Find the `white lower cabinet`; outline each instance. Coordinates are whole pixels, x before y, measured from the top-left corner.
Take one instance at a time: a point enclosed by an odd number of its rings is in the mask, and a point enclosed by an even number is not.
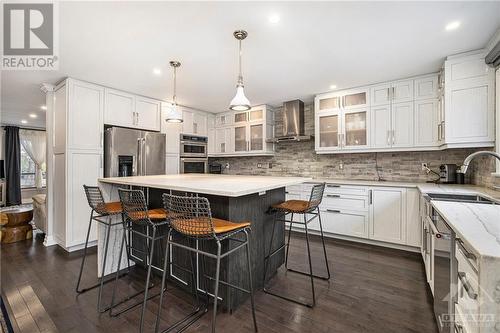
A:
[[[364,238],[368,238],[368,212],[363,212],[326,208],[321,210],[322,222],[324,231],[327,232],[343,235]]]
[[[179,154],[166,154],[165,165],[166,169],[165,172],[167,175],[172,174],[179,174],[180,162],[180,158]]]
[[[323,230],[327,235],[337,235],[351,237],[355,240],[359,241],[364,239],[372,241],[382,245],[386,243],[409,246],[416,249],[421,245],[422,231],[422,226],[420,218],[420,198],[419,191],[415,188],[384,187],[378,186],[347,185],[327,183],[322,202],[319,207],[321,214]],[[286,200],[308,200],[313,183],[305,183],[301,185],[290,186],[286,188]],[[319,220],[314,220],[308,226],[309,230],[319,231]],[[303,221],[302,215],[294,215],[294,221]],[[294,227],[300,228],[299,224]]]

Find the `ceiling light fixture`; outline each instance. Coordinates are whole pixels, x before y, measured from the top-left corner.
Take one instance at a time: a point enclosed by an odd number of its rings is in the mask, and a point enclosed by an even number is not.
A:
[[[337,86],[335,85],[330,85],[330,89],[333,90],[337,88]]]
[[[39,108],[42,110],[46,111],[47,109],[48,108],[44,105],[43,105]]]
[[[154,68],[153,70],[153,74],[154,74],[158,76],[162,74],[162,72],[160,68]]]
[[[457,29],[461,25],[460,21],[455,21],[448,23],[445,28],[447,31],[451,31]]]
[[[280,20],[280,16],[276,14],[271,14],[273,15],[270,15],[268,19],[271,24],[277,24]]]
[[[173,93],[172,102],[173,102],[169,112],[168,113],[166,118],[166,122],[173,123],[182,123],[183,121],[182,114],[182,110],[179,109],[176,100],[176,72],[177,68],[181,66],[181,63],[177,61],[170,61],[170,66],[173,67]]]
[[[28,123],[27,120],[23,120],[25,119],[21,120],[22,125],[23,124],[27,124]]]
[[[237,84],[237,89],[235,97],[231,100],[229,108],[235,111],[246,111],[251,108],[249,100],[246,97],[244,93],[244,87],[243,82],[241,58],[242,58],[242,49],[241,45],[243,40],[248,36],[247,32],[243,30],[238,30],[233,33],[233,35],[239,42],[239,72]]]
[[[35,114],[33,113],[28,115],[30,116],[28,117],[32,118],[36,118],[39,117]]]

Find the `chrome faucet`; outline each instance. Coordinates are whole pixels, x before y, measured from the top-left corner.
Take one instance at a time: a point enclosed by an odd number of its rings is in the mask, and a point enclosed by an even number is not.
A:
[[[500,154],[492,151],[480,151],[473,153],[466,157],[462,166],[460,167],[459,172],[465,174],[467,171],[468,167],[470,163],[475,157],[484,155],[488,155],[492,156],[496,158],[500,161]]]

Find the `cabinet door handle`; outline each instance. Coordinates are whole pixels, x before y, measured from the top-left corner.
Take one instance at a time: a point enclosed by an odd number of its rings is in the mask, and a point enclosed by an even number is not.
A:
[[[438,140],[441,140],[441,124],[442,123],[438,124],[437,128],[438,132]]]
[[[390,130],[387,130],[386,138],[387,140],[387,145],[390,146]]]
[[[339,133],[338,132],[337,137],[338,142],[337,146],[340,147],[341,147],[341,134]]]
[[[458,276],[464,288],[468,295],[471,299],[477,299],[478,295],[475,292],[467,279],[466,273],[464,272],[458,272]]]
[[[373,191],[371,190],[370,189],[368,194],[369,194],[368,198],[369,200],[369,204],[370,206],[373,202]]]
[[[329,197],[334,198],[339,198],[342,196],[335,194],[328,194],[325,196]]]
[[[328,209],[325,211],[332,213],[341,213],[341,211],[339,210]]]
[[[394,101],[395,97],[395,87],[392,87],[392,98]]]
[[[395,130],[392,130],[392,145],[396,144],[395,143]]]
[[[342,146],[345,147],[346,146],[346,142],[345,135],[344,132],[342,135],[341,133],[342,141]]]
[[[445,123],[444,119],[441,123],[441,126],[442,130],[441,129],[442,134],[442,138],[444,141],[445,137]]]
[[[477,260],[477,257],[472,253],[466,249],[462,240],[458,238],[455,240],[458,242],[456,242],[462,252],[467,259],[476,260]]]
[[[325,186],[332,188],[339,188],[340,186],[341,185],[333,184],[328,184]]]
[[[392,98],[391,93],[391,89],[389,86],[387,89],[387,98],[389,102]]]

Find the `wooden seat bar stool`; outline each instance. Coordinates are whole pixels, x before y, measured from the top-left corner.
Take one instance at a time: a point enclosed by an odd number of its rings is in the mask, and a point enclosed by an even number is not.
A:
[[[169,258],[170,246],[184,249],[196,254],[216,260],[215,274],[214,278],[206,275],[202,258],[201,272],[199,274],[204,282],[207,279],[214,281],[213,304],[213,309],[211,329],[212,333],[216,333],[216,319],[219,284],[244,292],[250,295],[254,329],[257,333],[257,324],[256,320],[252,278],[250,251],[250,241],[249,237],[250,223],[246,222],[236,223],[212,217],[210,205],[207,198],[194,196],[178,196],[164,193],[163,198],[165,209],[169,211],[171,215],[165,255],[167,259],[164,263],[162,285],[155,332],[159,332],[159,324],[163,298],[163,293],[165,289],[167,268],[171,263]],[[249,290],[220,280],[221,260],[229,255],[243,248],[247,249],[246,254],[249,283]],[[217,246],[217,254],[205,251],[194,246],[189,246],[172,240],[171,236],[176,236],[175,239],[181,238],[190,240],[214,241]],[[221,243],[226,240],[236,241],[237,245],[223,253]],[[183,326],[180,331],[184,330],[195,321],[190,321],[187,325]],[[172,326],[161,332],[170,332],[174,327]],[[205,285],[205,293],[208,302],[208,292]],[[244,235],[243,239],[235,237],[240,235]],[[194,241],[188,244],[194,244]]]
[[[122,223],[122,221],[117,222],[113,222],[113,218],[122,214],[122,211],[120,202],[105,202],[101,191],[98,186],[91,186],[83,185],[84,190],[91,210],[88,228],[80,270],[77,282],[76,291],[79,295],[93,289],[99,287],[97,308],[100,313],[102,313],[110,309],[109,307],[101,308],[102,298],[103,285],[114,280],[114,278],[105,280],[104,276],[106,267],[108,250],[111,228]],[[87,255],[88,242],[93,222],[101,223],[106,226],[104,245],[104,254],[101,269],[102,275],[100,281],[96,284],[86,288],[80,288],[81,280]]]
[[[268,255],[265,256],[264,279],[264,286],[263,290],[268,294],[311,308],[315,306],[315,295],[314,278],[326,280],[330,280],[330,273],[323,232],[321,217],[319,207],[322,200],[325,187],[325,182],[312,187],[309,201],[303,200],[290,200],[271,206],[275,213]],[[312,303],[303,302],[297,299],[282,295],[269,290],[266,285],[267,271],[269,263],[271,257],[278,253],[286,248],[285,266],[286,270],[308,276],[310,279],[311,285]],[[309,272],[300,271],[288,267],[288,262],[290,238],[293,224],[299,224],[304,226],[309,268]],[[327,276],[320,276],[313,274],[310,249],[308,224],[318,217],[325,263],[327,272]],[[289,223],[289,230],[287,243],[282,245],[277,249],[273,251],[273,241],[277,222]],[[303,222],[295,221],[293,219],[294,214],[303,214]],[[286,219],[287,215],[291,215],[290,220]],[[312,217],[308,219],[307,214],[312,215]]]
[[[115,283],[113,288],[110,312],[109,315],[115,317],[137,306],[142,304],[141,318],[139,332],[143,332],[144,323],[147,301],[159,295],[159,293],[148,295],[149,290],[154,286],[150,284],[155,244],[166,238],[166,234],[160,236],[158,229],[168,224],[167,218],[168,214],[163,208],[148,210],[143,191],[139,190],[118,189],[122,211],[123,235],[121,243],[117,268],[115,275]],[[117,285],[119,276],[124,247],[125,247],[128,259],[131,250],[146,254],[146,262],[147,274],[144,289],[137,293],[127,296],[119,302],[115,303]],[[146,251],[134,247],[130,238],[131,234],[141,237],[147,242]],[[115,307],[132,299],[142,293],[144,293],[143,301],[138,301],[116,312],[113,311]],[[127,234],[130,236],[127,241]]]

